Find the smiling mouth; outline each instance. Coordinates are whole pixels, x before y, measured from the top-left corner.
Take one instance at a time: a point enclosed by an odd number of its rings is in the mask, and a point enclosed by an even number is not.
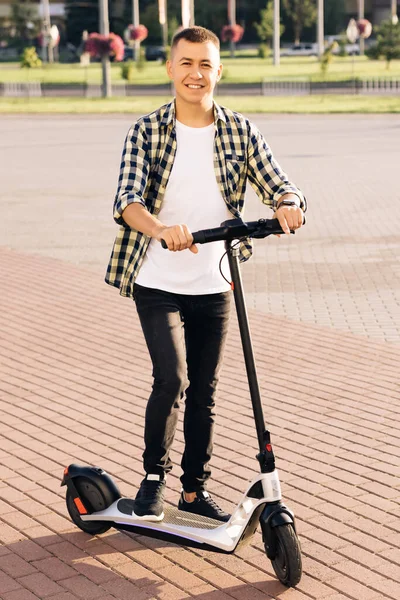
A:
[[[196,84],[186,84],[184,85],[190,89],[202,89],[204,86]]]

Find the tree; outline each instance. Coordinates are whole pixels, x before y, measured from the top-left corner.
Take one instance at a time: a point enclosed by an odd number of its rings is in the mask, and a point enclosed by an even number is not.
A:
[[[273,2],[272,0],[268,0],[265,8],[260,11],[260,23],[254,23],[254,27],[260,40],[267,43],[270,47],[273,39],[274,27],[274,15]],[[280,24],[280,35],[282,35],[285,29],[284,25]]]
[[[26,47],[23,52],[20,64],[21,68],[36,68],[42,66],[42,61],[38,56],[35,47]]]
[[[345,0],[324,0],[324,30],[327,35],[336,35],[346,27],[346,15]]]
[[[302,32],[305,27],[311,27],[316,22],[317,12],[315,0],[283,0],[283,6],[288,18],[292,21],[294,34],[294,43],[299,44]]]
[[[90,33],[97,32],[99,28],[99,6],[97,0],[65,0],[66,26],[66,33],[68,41],[77,47],[82,43],[82,34],[85,30]]]
[[[12,25],[15,30],[15,35],[13,36],[18,46],[23,47],[31,43],[35,36],[39,33],[40,23],[38,16],[37,5],[28,0],[26,2],[22,2],[15,0],[11,6],[11,21]]]
[[[380,26],[375,28],[377,42],[370,50],[365,53],[371,58],[379,58],[382,56],[387,60],[387,68],[390,68],[390,64],[391,60],[400,58],[400,21],[394,24],[390,18],[389,20],[383,21]]]
[[[326,47],[320,59],[320,65],[322,73],[325,75],[329,66],[333,59],[334,53],[338,48],[338,44],[337,41],[333,41],[328,47]]]
[[[171,45],[173,37],[177,32],[180,26],[180,22],[178,18],[175,16],[173,16],[169,19],[168,24],[168,37],[169,45]]]
[[[142,9],[140,13],[140,20],[143,25],[145,25],[148,31],[147,43],[152,44],[158,45],[161,43],[162,35],[161,26],[159,23],[159,17],[158,6],[155,4],[149,5],[146,9]]]

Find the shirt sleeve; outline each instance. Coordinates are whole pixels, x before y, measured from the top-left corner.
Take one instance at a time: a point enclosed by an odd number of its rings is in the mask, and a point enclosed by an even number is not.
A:
[[[300,207],[305,211],[307,207],[307,203],[303,194],[288,178],[274,158],[270,149],[266,141],[258,129],[252,124],[250,124],[250,130],[248,152],[248,165],[247,176],[254,190],[264,203],[272,207],[285,194],[292,193],[298,196],[300,201]]]
[[[150,166],[148,155],[148,144],[145,132],[140,123],[136,123],[128,132],[125,141],[122,156],[117,191],[114,202],[113,216],[115,221],[120,225],[126,225],[121,215],[128,205],[134,203],[139,203],[146,207],[144,196],[149,174]]]

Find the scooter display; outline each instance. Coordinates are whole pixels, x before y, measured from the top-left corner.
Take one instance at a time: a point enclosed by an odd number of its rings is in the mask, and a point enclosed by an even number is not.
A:
[[[134,499],[122,497],[111,477],[101,467],[83,466],[72,464],[65,469],[62,484],[67,486],[66,501],[67,509],[72,520],[84,532],[94,535],[103,533],[112,527],[121,530],[125,530],[191,547],[195,547],[222,553],[232,553],[242,545],[249,542],[260,524],[265,552],[279,580],[288,587],[299,584],[302,573],[302,565],[300,545],[297,535],[294,514],[282,501],[280,483],[271,442],[270,432],[266,429],[252,346],[238,258],[235,251],[238,241],[247,238],[265,238],[270,235],[283,233],[277,219],[262,219],[251,222],[244,222],[240,219],[232,219],[222,223],[220,227],[193,233],[194,243],[202,244],[224,239],[229,263],[233,290],[259,447],[257,458],[260,472],[256,474],[247,486],[246,490],[228,522],[222,522],[179,510],[173,507],[164,509],[164,520],[157,522],[146,521],[133,516]]]

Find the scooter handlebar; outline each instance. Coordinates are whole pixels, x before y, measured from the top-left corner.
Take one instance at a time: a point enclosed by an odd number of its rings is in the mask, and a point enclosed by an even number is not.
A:
[[[233,219],[223,222],[220,227],[192,232],[193,240],[193,244],[203,244],[218,241],[224,241],[238,239],[246,237],[251,237],[261,239],[271,235],[283,234],[284,232],[276,218],[271,219],[261,219],[251,222],[244,222],[240,219]],[[162,238],[161,243],[163,248],[167,249],[167,243]],[[292,235],[296,232],[291,231]]]

